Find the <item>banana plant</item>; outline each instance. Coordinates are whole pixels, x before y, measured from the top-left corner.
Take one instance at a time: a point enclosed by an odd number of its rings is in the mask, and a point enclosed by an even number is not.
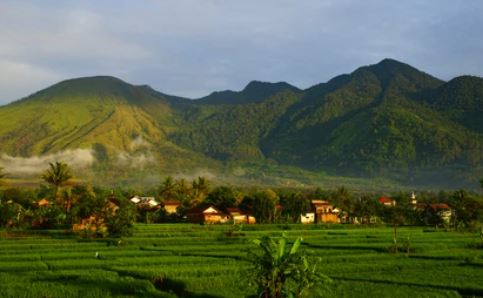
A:
[[[258,297],[265,298],[296,297],[302,297],[308,293],[310,289],[317,285],[331,281],[328,277],[317,272],[317,262],[309,261],[306,255],[300,249],[302,238],[297,238],[291,246],[285,234],[282,234],[282,236],[276,240],[267,236],[253,241],[255,245],[259,247],[261,252],[253,254],[253,261],[255,273],[254,280],[258,287]]]

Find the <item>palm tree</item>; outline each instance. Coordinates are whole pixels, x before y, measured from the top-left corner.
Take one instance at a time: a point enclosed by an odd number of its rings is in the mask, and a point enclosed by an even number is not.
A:
[[[58,196],[59,189],[67,185],[73,177],[73,176],[69,167],[66,163],[60,162],[53,163],[49,163],[50,168],[43,173],[41,177],[44,181],[53,187],[54,191],[54,196],[57,200]]]
[[[192,205],[196,205],[202,202],[205,198],[209,192],[209,182],[203,177],[199,177],[195,180],[193,180],[192,185],[192,192],[193,190],[191,206]]]
[[[158,189],[158,192],[159,196],[165,199],[170,199],[174,197],[176,193],[175,188],[175,182],[173,178],[174,177],[168,176],[162,183]]]
[[[1,166],[0,169],[0,185],[4,184],[3,183],[3,178],[7,177],[6,176],[6,173],[3,172],[3,168]]]

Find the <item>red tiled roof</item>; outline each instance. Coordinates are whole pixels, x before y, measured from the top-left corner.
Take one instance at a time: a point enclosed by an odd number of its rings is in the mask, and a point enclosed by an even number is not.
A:
[[[50,204],[50,202],[46,199],[42,199],[40,200],[36,203],[40,206],[46,206]]]
[[[187,214],[224,214],[224,213],[220,211],[212,205],[208,205],[206,206],[198,206],[191,208],[187,211]],[[214,212],[205,212],[205,211],[210,208],[212,208],[217,211]]]
[[[385,197],[381,197],[377,200],[381,203],[393,203],[394,201],[394,199]]]
[[[181,205],[181,202],[176,200],[167,200],[165,201],[164,202],[165,207],[167,205]]]
[[[431,204],[431,207],[434,209],[450,209],[450,208],[447,204],[443,203],[439,203],[435,204]]]
[[[328,201],[324,200],[313,200],[310,202],[314,205],[330,205],[330,203]]]

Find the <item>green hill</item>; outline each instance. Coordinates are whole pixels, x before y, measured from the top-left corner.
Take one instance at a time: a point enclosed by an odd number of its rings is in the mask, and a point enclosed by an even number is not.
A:
[[[230,91],[215,92],[201,99],[194,100],[163,94],[147,86],[134,86],[113,77],[95,77],[67,80],[0,108],[0,152],[13,156],[43,155],[78,148],[92,149],[107,170],[112,165],[117,156],[149,154],[151,170],[164,173],[189,172],[195,169],[231,169],[237,165],[256,164],[256,168],[286,167],[334,175],[373,177],[388,177],[411,183],[418,183],[429,179],[436,184],[469,182],[483,174],[483,78],[464,76],[445,82],[398,61],[386,59],[377,64],[359,68],[352,73],[338,76],[327,82],[302,90],[285,83],[251,82],[240,92]]]

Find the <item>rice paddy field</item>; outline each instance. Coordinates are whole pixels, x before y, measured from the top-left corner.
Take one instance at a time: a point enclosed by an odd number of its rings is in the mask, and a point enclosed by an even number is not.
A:
[[[41,231],[0,231],[0,297],[244,297],[255,294],[255,287],[249,283],[252,275],[248,252],[257,250],[251,240],[266,235],[278,237],[284,230],[290,239],[304,238],[303,248],[315,261],[319,261],[318,270],[332,278],[332,283],[314,290],[312,297],[462,297],[483,296],[483,251],[479,234],[473,233],[463,233],[417,227],[399,228],[398,235],[403,251],[397,254],[389,252],[392,244],[392,227],[365,227],[338,225],[331,226],[313,225],[258,225],[238,227],[227,225],[216,225],[160,224],[156,225],[136,225],[132,236],[120,239],[86,240],[61,230]]]

